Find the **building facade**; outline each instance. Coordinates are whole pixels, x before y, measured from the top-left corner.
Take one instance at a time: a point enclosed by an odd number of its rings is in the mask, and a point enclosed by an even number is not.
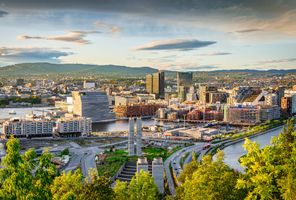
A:
[[[61,137],[72,137],[87,136],[91,134],[92,130],[92,122],[91,118],[76,117],[74,118],[66,118],[58,119],[56,123],[56,130],[57,134]]]
[[[12,119],[3,123],[3,132],[6,137],[13,135],[16,137],[45,137],[52,136],[54,132],[55,121],[47,119]]]
[[[98,122],[114,120],[116,118],[115,117],[114,113],[110,112],[109,107],[109,101],[107,96],[105,92],[99,91],[74,91],[72,92],[73,102],[73,114],[74,114],[81,117],[91,118],[93,123],[94,122]]]
[[[149,94],[153,94],[157,95],[158,98],[164,98],[165,94],[164,96],[165,79],[165,77],[164,72],[160,72],[162,71],[156,73],[150,74],[149,73],[146,77],[146,90]]]

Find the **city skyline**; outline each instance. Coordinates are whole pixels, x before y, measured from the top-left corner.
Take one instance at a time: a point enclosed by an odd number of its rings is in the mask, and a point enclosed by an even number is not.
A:
[[[25,1],[9,0],[1,0],[0,5],[0,26],[3,27],[0,34],[0,66],[25,62],[79,63],[86,64],[113,64],[139,67],[148,66],[160,69],[187,71],[230,69],[295,69],[296,61],[296,56],[294,51],[296,39],[296,2],[291,0],[279,1],[272,2],[265,0],[258,2],[254,0],[246,1],[220,1],[216,0],[208,2],[198,0],[188,1],[157,1],[131,0],[117,1],[113,0],[103,1],[55,1],[50,2],[29,0]]]

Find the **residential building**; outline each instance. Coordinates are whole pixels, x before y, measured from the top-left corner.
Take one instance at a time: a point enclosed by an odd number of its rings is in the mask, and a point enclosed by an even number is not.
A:
[[[230,106],[227,110],[227,116],[223,119],[227,122],[235,124],[255,124],[260,122],[260,110],[252,106],[250,107],[234,106]]]
[[[91,134],[92,130],[92,122],[91,118],[77,117],[67,117],[59,119],[58,119],[56,123],[56,131],[59,137],[72,137],[87,136]]]
[[[55,125],[55,121],[50,119],[45,118],[41,118],[21,119],[11,118],[13,119],[4,122],[3,125],[3,132],[5,136],[6,137],[10,137],[8,136],[13,135],[16,137],[45,137],[52,136],[54,131],[53,129]]]

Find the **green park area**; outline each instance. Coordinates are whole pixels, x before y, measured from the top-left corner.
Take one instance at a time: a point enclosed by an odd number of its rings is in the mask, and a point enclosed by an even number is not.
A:
[[[106,175],[110,177],[114,176],[116,173],[125,162],[130,161],[136,162],[137,158],[136,156],[128,156],[128,153],[124,150],[114,150],[110,149],[112,150],[106,150],[103,154],[99,156],[99,161],[97,165],[98,174],[102,176],[102,175]],[[153,158],[160,157],[164,159],[162,160],[165,160],[172,154],[178,150],[182,148],[183,147],[177,146],[169,150],[165,148],[157,147],[144,147],[142,150],[144,158],[145,157],[149,160],[153,160]]]
[[[126,151],[122,150],[117,150],[113,151],[105,151],[105,158],[102,159],[101,163],[97,164],[98,174],[101,176],[105,175],[111,177],[115,175],[116,173],[125,162],[128,161],[129,158]]]

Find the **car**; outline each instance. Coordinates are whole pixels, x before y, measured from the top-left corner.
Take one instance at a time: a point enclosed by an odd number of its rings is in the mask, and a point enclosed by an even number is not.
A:
[[[210,144],[206,144],[203,146],[203,150],[210,148],[212,146]]]

